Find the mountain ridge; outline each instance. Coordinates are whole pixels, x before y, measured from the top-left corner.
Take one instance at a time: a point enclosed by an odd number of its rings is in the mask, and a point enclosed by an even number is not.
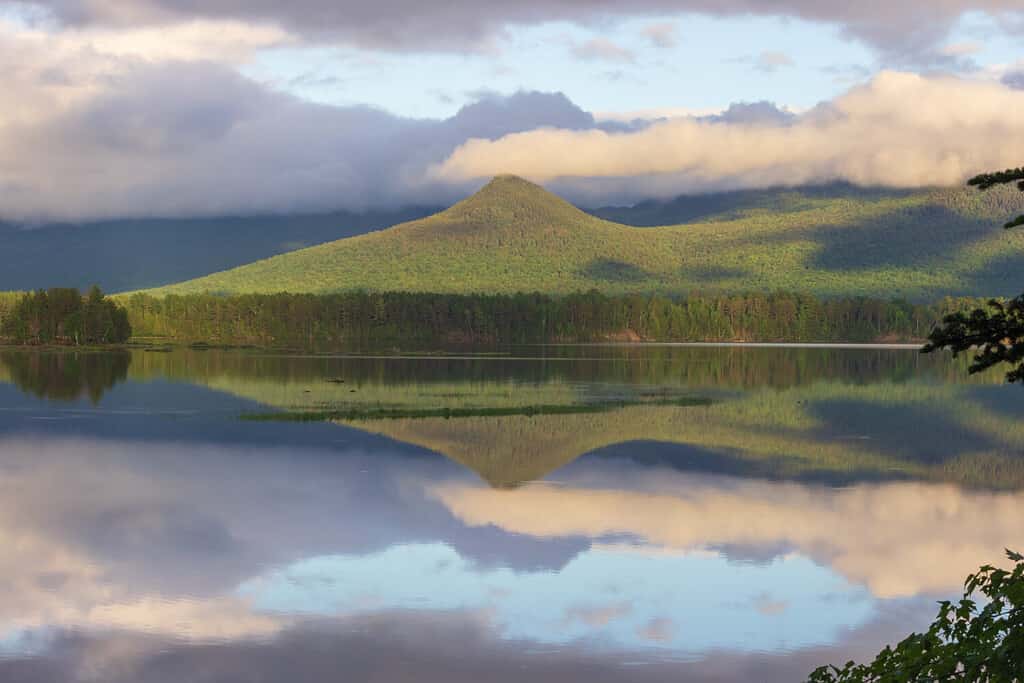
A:
[[[1024,195],[1011,190],[981,194],[965,189],[891,194],[851,193],[839,197],[800,195],[785,209],[747,208],[737,215],[678,225],[639,228],[596,218],[529,181],[507,175],[498,176],[473,195],[442,212],[375,232],[311,247],[156,290],[152,294],[326,293],[349,290],[451,293],[493,293],[536,292],[559,294],[596,289],[611,294],[632,293],[678,295],[697,290],[720,293],[784,290],[828,296],[868,296],[925,300],[950,295],[993,296],[1014,294],[1024,287],[1024,237],[999,230],[995,217],[1024,209]]]

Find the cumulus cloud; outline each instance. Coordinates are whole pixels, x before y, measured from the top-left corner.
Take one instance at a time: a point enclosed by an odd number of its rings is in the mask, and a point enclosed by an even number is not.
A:
[[[906,0],[899,2],[849,2],[845,0],[782,0],[768,4],[760,0],[638,0],[629,4],[608,0],[525,0],[513,3],[490,0],[453,0],[442,4],[400,0],[367,3],[360,0],[255,0],[243,3],[232,0],[212,0],[185,2],[178,0],[136,0],[130,3],[107,0],[37,0],[37,4],[50,9],[66,24],[124,26],[154,25],[195,18],[273,23],[313,39],[342,40],[365,47],[404,50],[424,49],[453,51],[481,48],[511,24],[534,24],[551,21],[593,22],[608,18],[671,13],[697,13],[713,16],[755,15],[792,17],[838,25],[847,36],[869,42],[896,58],[912,58],[936,52],[955,22],[968,12],[986,13],[1009,28],[1022,12],[1019,0]]]
[[[515,173],[543,182],[561,178],[619,180],[634,187],[643,178],[648,192],[678,193],[682,188],[692,189],[796,184],[841,179],[860,184],[905,187],[956,184],[975,172],[1018,165],[1024,156],[1024,123],[1016,113],[1024,109],[1024,93],[996,83],[888,72],[809,112],[787,125],[755,124],[723,125],[691,119],[676,119],[657,123],[637,132],[614,134],[596,130],[582,131],[540,130],[506,136],[496,141],[469,140],[433,172],[440,178],[459,179],[490,176],[500,172]]]

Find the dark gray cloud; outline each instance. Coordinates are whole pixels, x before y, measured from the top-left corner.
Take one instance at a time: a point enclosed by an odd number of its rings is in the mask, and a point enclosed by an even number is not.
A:
[[[754,124],[787,125],[796,121],[797,117],[791,112],[781,108],[769,101],[749,102],[734,103],[722,113],[704,117],[699,120],[716,123],[737,124]]]
[[[496,0],[450,0],[441,4],[411,0],[292,0],[286,3],[273,0],[139,0],[129,3],[106,0],[39,0],[39,4],[51,8],[62,21],[72,24],[142,25],[192,18],[234,19],[273,22],[313,39],[342,40],[366,47],[394,50],[476,50],[487,45],[508,26],[558,20],[588,22],[617,17],[692,12],[715,16],[752,15],[792,17],[835,24],[847,35],[875,45],[896,59],[914,59],[930,53],[938,54],[937,47],[959,16],[972,11],[988,13],[1008,27],[1019,20],[1022,10],[1019,0],[904,0],[899,2],[831,0],[783,0],[767,3],[762,0],[638,0],[629,4],[611,0],[525,0],[513,3]]]
[[[1002,82],[1009,87],[1020,90],[1024,90],[1024,70],[1014,71],[1007,74],[1003,77]]]

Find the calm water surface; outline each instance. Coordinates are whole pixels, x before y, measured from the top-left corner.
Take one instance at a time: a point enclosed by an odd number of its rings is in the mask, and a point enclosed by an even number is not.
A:
[[[966,574],[1020,543],[1024,519],[1024,407],[1020,388],[1001,386],[998,376],[968,378],[962,363],[903,350],[567,347],[518,349],[506,356],[363,358],[287,357],[248,352],[198,351],[68,354],[0,353],[0,681],[129,683],[336,680],[440,683],[490,681],[795,681],[820,664],[864,657],[932,619],[936,601],[956,595]]]

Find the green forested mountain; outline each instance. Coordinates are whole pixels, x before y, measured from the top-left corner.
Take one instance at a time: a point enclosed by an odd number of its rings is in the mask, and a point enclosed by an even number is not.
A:
[[[450,293],[537,291],[556,294],[596,289],[609,293],[747,292],[757,290],[787,290],[827,295],[861,295],[929,300],[946,295],[1011,295],[1024,289],[1024,234],[1005,233],[997,227],[1006,216],[1024,211],[1024,195],[1009,188],[982,194],[968,189],[942,189],[914,192],[861,191],[845,188],[735,195],[746,199],[730,205],[720,198],[700,207],[693,201],[634,207],[633,222],[646,223],[645,216],[702,216],[699,222],[653,228],[632,227],[598,218],[521,179],[503,175],[476,194],[445,211],[384,230],[324,244],[157,290],[156,294],[210,292],[215,293],[332,292],[357,289]]]
[[[895,191],[836,184],[819,187],[724,192],[591,210],[591,215],[622,224],[619,230],[574,210],[534,186],[505,177],[471,200],[430,219],[429,228],[440,237],[433,249],[403,259],[388,258],[388,240],[400,244],[431,238],[405,230],[383,242],[342,244],[335,265],[323,253],[310,259],[318,268],[310,277],[290,272],[278,282],[277,276],[258,291],[275,291],[285,284],[292,291],[335,291],[355,286],[370,289],[393,289],[391,274],[400,275],[406,289],[426,291],[508,291],[538,289],[555,293],[595,287],[609,293],[638,292],[676,293],[693,289],[726,292],[780,289],[827,294],[864,294],[931,299],[940,294],[1014,294],[1024,287],[1022,238],[994,228],[1023,208],[1024,196],[1010,190],[981,193],[966,189]],[[100,285],[107,291],[129,291],[172,284],[306,247],[358,235],[430,214],[431,209],[416,208],[391,212],[169,220],[128,220],[79,225],[53,225],[24,230],[0,223],[0,290]],[[673,244],[663,251],[664,235],[644,235],[623,226],[659,226],[687,224],[685,237],[668,236]],[[244,283],[247,274],[228,277],[230,291],[257,291]],[[369,258],[375,249],[385,254],[383,263],[356,263],[355,258]],[[558,226],[578,228],[563,246]],[[499,243],[487,242],[497,232]],[[483,233],[465,240],[465,233]]]
[[[791,213],[822,207],[835,202],[864,202],[890,200],[910,197],[918,193],[912,190],[904,190],[857,186],[847,183],[837,182],[825,185],[790,188],[774,188],[750,190],[738,190],[692,195],[683,195],[667,200],[649,200],[626,206],[611,206],[588,210],[594,215],[607,220],[638,227],[653,227],[695,222],[707,222],[740,219],[755,213]]]

